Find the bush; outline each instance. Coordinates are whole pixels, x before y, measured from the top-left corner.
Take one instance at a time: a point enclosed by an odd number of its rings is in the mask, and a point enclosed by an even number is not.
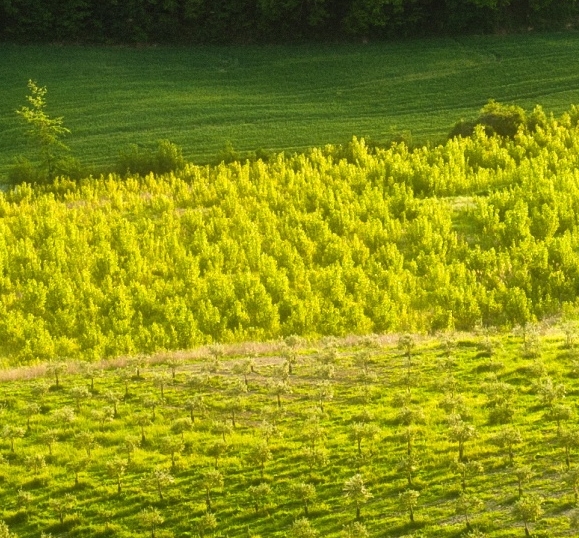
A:
[[[136,174],[145,175],[152,172],[156,174],[163,174],[183,169],[185,165],[185,161],[182,155],[182,148],[167,140],[159,140],[155,150],[141,147],[133,143],[126,149],[120,153],[116,169],[122,175]]]
[[[449,138],[458,136],[467,137],[472,135],[477,125],[483,125],[488,136],[495,134],[510,138],[514,137],[521,126],[527,127],[527,118],[524,109],[516,105],[506,105],[498,103],[491,99],[481,110],[477,119],[473,120],[466,120],[462,119],[457,122],[450,133]]]

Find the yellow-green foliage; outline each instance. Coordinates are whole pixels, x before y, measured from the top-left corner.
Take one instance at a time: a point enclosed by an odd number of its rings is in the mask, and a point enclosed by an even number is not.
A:
[[[264,340],[292,334],[310,336],[409,330],[468,329],[479,323],[512,326],[559,312],[564,304],[576,302],[579,265],[576,255],[579,200],[579,139],[573,111],[559,120],[548,119],[532,133],[520,132],[512,141],[488,136],[479,128],[472,138],[451,140],[443,146],[421,148],[410,152],[403,143],[387,150],[368,150],[363,140],[353,140],[347,148],[328,147],[293,156],[280,155],[268,163],[257,161],[208,167],[188,166],[176,175],[120,178],[113,176],[32,188],[26,184],[0,196],[0,340],[3,352],[12,364],[60,356],[98,357],[153,350],[183,348],[214,341]]]

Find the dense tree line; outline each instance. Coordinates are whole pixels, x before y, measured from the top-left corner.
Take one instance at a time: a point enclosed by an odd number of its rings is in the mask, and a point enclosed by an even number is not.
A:
[[[6,40],[29,41],[71,41],[107,43],[114,42],[139,42],[208,43],[223,42],[242,43],[262,41],[313,39],[382,38],[467,32],[488,32],[504,29],[551,26],[572,23],[579,14],[579,5],[573,0],[200,0],[65,0],[58,2],[47,0],[1,0],[0,5],[0,38]]]

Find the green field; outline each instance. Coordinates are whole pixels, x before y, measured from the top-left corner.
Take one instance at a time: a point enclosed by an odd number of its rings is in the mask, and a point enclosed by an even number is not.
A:
[[[385,141],[410,131],[415,141],[441,140],[460,116],[472,116],[490,98],[532,108],[536,103],[558,114],[579,100],[579,39],[576,32],[554,34],[471,37],[389,43],[246,47],[151,48],[0,45],[0,174],[4,173],[15,156],[27,150],[15,110],[24,103],[28,78],[48,87],[49,114],[63,117],[73,134],[68,140],[76,156],[89,165],[108,166],[128,143],[150,143],[165,137],[182,146],[187,157],[198,163],[213,160],[228,141],[241,152],[259,149],[292,151],[325,144],[346,142],[354,135]]]

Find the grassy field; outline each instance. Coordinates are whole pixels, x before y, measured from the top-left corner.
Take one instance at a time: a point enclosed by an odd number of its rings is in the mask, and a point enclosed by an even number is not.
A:
[[[114,361],[90,371],[73,365],[58,376],[41,366],[32,369],[2,373],[3,427],[0,445],[0,515],[20,537],[34,537],[45,531],[57,536],[104,536],[133,537],[151,535],[142,519],[142,509],[156,509],[164,520],[156,536],[202,536],[198,525],[206,510],[205,476],[214,468],[222,476],[210,488],[211,508],[217,519],[216,537],[306,536],[290,532],[293,522],[303,516],[304,507],[290,485],[299,482],[312,483],[318,495],[309,506],[309,521],[321,536],[336,537],[356,519],[356,508],[344,494],[344,483],[359,472],[372,496],[361,503],[361,519],[372,536],[454,538],[464,534],[466,518],[458,508],[462,492],[481,501],[469,514],[471,524],[493,538],[524,537],[523,522],[514,509],[518,499],[517,470],[522,471],[522,495],[539,494],[543,513],[527,520],[536,537],[577,535],[569,520],[575,512],[574,485],[579,488],[575,397],[579,389],[577,353],[571,328],[565,337],[561,327],[542,333],[490,335],[459,334],[433,339],[384,337],[298,342],[206,348],[171,356]],[[419,494],[413,524],[399,497],[409,488]],[[157,469],[174,478],[159,491],[148,480]],[[476,434],[465,438],[462,463],[455,433],[460,427]],[[269,494],[256,505],[253,487],[269,485]],[[504,433],[511,434],[513,458],[497,439]],[[310,464],[312,452],[326,457]],[[412,470],[401,465],[411,454]],[[286,359],[292,366],[291,374],[282,362]],[[127,453],[127,441],[135,450]]]
[[[28,78],[48,87],[49,114],[62,116],[74,135],[68,140],[76,155],[88,165],[105,166],[113,161],[121,148],[130,143],[150,143],[165,137],[182,146],[187,157],[198,163],[212,160],[229,141],[240,152],[262,148],[270,150],[297,150],[329,143],[343,143],[355,135],[383,141],[410,131],[415,141],[442,139],[458,118],[473,116],[489,98],[530,107],[538,104],[558,114],[579,100],[579,36],[574,33],[475,37],[372,44],[247,47],[149,48],[0,45],[0,175],[26,146],[14,111],[24,103]]]

